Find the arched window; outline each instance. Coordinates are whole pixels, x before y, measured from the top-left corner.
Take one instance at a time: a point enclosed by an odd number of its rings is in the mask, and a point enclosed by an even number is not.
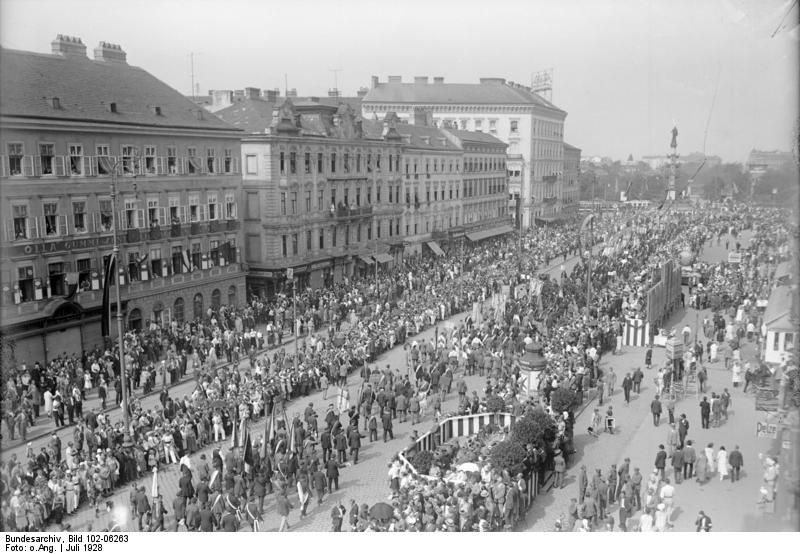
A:
[[[221,302],[221,291],[218,289],[213,289],[211,297],[211,308],[215,310],[219,309]]]
[[[138,308],[131,310],[129,315],[128,322],[128,326],[129,330],[142,330],[142,317],[141,312]]]
[[[237,304],[237,295],[236,286],[232,285],[231,285],[228,290],[228,305],[234,308]]]
[[[202,319],[204,315],[203,304],[203,296],[201,293],[197,293],[194,297],[193,304],[193,315],[195,319]]]
[[[185,305],[183,297],[178,297],[175,301],[173,307],[173,317],[178,324],[183,324],[185,319]]]

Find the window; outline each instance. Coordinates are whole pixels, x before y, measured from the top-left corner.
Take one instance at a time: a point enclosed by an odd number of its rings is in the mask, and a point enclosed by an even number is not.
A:
[[[460,125],[460,129],[463,130],[467,130],[468,122],[469,121],[465,119],[461,119],[459,123]]]
[[[282,235],[282,253],[283,257],[287,257],[288,255],[288,236],[286,235]]]
[[[22,175],[23,145],[22,143],[8,143],[7,148],[9,163],[9,176],[15,176]]]
[[[381,169],[381,155],[380,153],[376,155],[376,169],[379,170]]]
[[[217,193],[207,193],[208,218],[212,221],[219,219],[219,211],[218,198]]]
[[[320,188],[319,190],[318,188],[317,200],[318,200],[317,204],[317,208],[318,212],[323,210],[324,200],[324,192],[322,188]]]
[[[218,289],[213,289],[211,296],[211,308],[215,310],[219,309],[221,305],[221,291]]]
[[[100,223],[101,231],[106,232],[112,231],[113,221],[112,203],[111,199],[106,198],[104,199],[99,199],[100,217]]]
[[[219,240],[210,240],[209,243],[210,251],[210,255],[212,266],[218,266],[219,264],[220,253],[219,252]]]
[[[307,229],[306,234],[306,251],[311,253],[312,249],[312,231]]]
[[[336,154],[335,152],[330,154],[330,169],[331,173],[336,173]]]
[[[167,173],[170,175],[174,175],[178,173],[177,160],[177,147],[167,147]]]
[[[793,341],[793,333],[787,332],[786,334],[785,332],[784,347],[784,352],[792,352],[794,348]]]
[[[291,214],[294,215],[297,213],[297,192],[291,192]]]
[[[86,202],[82,199],[81,201],[72,201],[73,215],[73,227],[76,233],[83,233],[87,232],[86,219]]]
[[[92,262],[91,258],[84,258],[76,260],[76,267],[78,275],[78,286],[80,291],[86,291],[91,290],[91,282]]]
[[[356,156],[356,172],[360,173],[361,171],[361,153],[357,153]]]
[[[185,303],[182,297],[178,297],[174,302],[173,306],[172,315],[175,321],[180,324],[184,323],[185,313]]]
[[[161,247],[154,247],[150,249],[150,255],[151,269],[152,277],[163,277],[162,270]]]
[[[203,304],[203,296],[201,293],[197,293],[194,297],[193,302],[193,314],[195,319],[202,319],[204,315]]]
[[[215,150],[212,148],[207,148],[206,153],[206,163],[207,173],[211,174],[215,173]]]
[[[773,347],[773,351],[777,351],[779,350],[779,346],[780,332],[774,332],[773,337],[774,335]]]
[[[235,285],[231,285],[228,290],[228,305],[231,306],[236,306],[237,302],[237,294],[236,287]]]
[[[381,202],[381,188],[382,187],[378,186],[376,188],[376,203],[380,204]]]
[[[519,121],[517,120],[511,120],[510,123],[510,130],[513,134],[518,132]]]
[[[366,164],[367,173],[372,172],[372,160],[371,153],[367,153]]]
[[[366,203],[369,204],[367,205],[372,204],[372,188],[370,187],[369,186],[366,190]]]
[[[28,215],[28,204],[16,204],[12,206],[12,208],[14,235],[14,239],[17,240],[30,238]]]
[[[144,146],[144,172],[149,175],[153,175],[157,173],[156,164],[156,146]]]
[[[394,156],[391,154],[389,154],[388,159],[388,171],[391,173],[393,171],[394,165]]]
[[[497,130],[497,120],[492,119],[490,120],[489,121],[489,132],[493,134],[496,134]]]
[[[297,167],[296,152],[291,152],[289,156],[289,166],[290,174],[295,175],[297,172]]]
[[[41,169],[41,175],[54,175],[54,144],[39,144],[39,158]]]
[[[127,175],[131,175],[135,173],[134,162],[134,151],[133,146],[127,145],[123,145],[121,149],[122,155],[122,168],[123,174]]]
[[[349,173],[350,171],[350,157],[349,153],[345,153],[343,156],[343,169],[345,173]]]
[[[224,150],[223,165],[223,169],[224,173],[233,173],[233,153],[231,148],[225,148]]]
[[[336,227],[332,228],[331,233],[332,246],[334,249],[337,245],[337,228]]]
[[[17,285],[20,291],[20,301],[25,302],[34,300],[34,270],[33,266],[23,266],[18,268],[18,278]]]
[[[282,215],[286,215],[286,193],[281,191],[280,196],[280,214]]]
[[[48,263],[48,277],[50,288],[50,296],[64,296],[66,293],[66,273],[65,264],[62,262]]]
[[[73,176],[80,176],[84,174],[83,165],[83,147],[79,144],[72,144],[68,146],[69,154],[69,174]]]
[[[98,175],[106,175],[112,172],[113,167],[109,155],[109,145],[96,145],[96,171]]]
[[[183,253],[182,245],[172,246],[172,274],[179,274],[183,273],[184,266]]]
[[[356,243],[361,242],[361,232],[362,228],[361,224],[358,224],[356,230],[357,230],[356,237]]]
[[[335,184],[331,184],[331,192],[330,196],[331,200],[331,207],[332,211],[335,207],[336,203],[336,191]]]
[[[377,236],[378,239],[382,238],[381,237],[381,222],[378,222],[376,226]]]
[[[55,201],[45,201],[43,204],[45,227],[45,232],[46,236],[59,236],[58,215],[58,203]]]
[[[296,233],[292,235],[292,255],[295,256],[298,254],[298,234]]]
[[[194,147],[187,147],[188,169],[188,174],[194,174],[198,173],[200,168],[199,164],[199,160],[197,158],[197,149]]]
[[[158,198],[147,198],[147,216],[148,224],[150,228],[157,228],[161,224],[159,216],[159,202]]]
[[[188,199],[189,207],[189,218],[190,222],[196,222],[200,221],[199,198],[199,194],[195,193],[189,195]]]
[[[355,193],[356,202],[356,206],[360,206],[361,204],[361,189],[357,187]]]
[[[372,240],[372,227],[373,226],[369,225],[367,227],[367,239],[368,241]]]
[[[286,165],[285,152],[280,152],[279,155],[279,169],[280,175],[285,176],[286,174]]]
[[[317,156],[317,172],[319,173],[323,173],[324,167],[324,157],[322,153],[318,153]]]
[[[192,248],[191,257],[192,270],[195,270],[201,267],[201,244],[198,242],[196,242],[191,245]]]
[[[311,213],[312,209],[311,191],[307,190],[305,193],[305,209],[306,213]]]
[[[480,131],[482,128],[482,120],[478,119],[476,119],[475,122],[475,129],[476,131]]]
[[[388,191],[388,203],[392,203],[393,201],[393,189],[392,185],[387,187]]]
[[[325,230],[321,229],[318,232],[318,241],[319,249],[322,250],[325,248],[324,243],[324,231]]]
[[[256,175],[258,172],[257,155],[247,155],[245,159],[246,163],[246,171],[248,175]]]
[[[237,215],[237,206],[234,193],[225,193],[225,215],[226,219],[236,219]]]
[[[311,154],[307,151],[304,155],[304,173],[306,174],[310,174],[311,172]]]

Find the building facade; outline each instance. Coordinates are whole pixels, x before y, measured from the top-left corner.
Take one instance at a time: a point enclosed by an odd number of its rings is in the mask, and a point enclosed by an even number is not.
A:
[[[497,137],[507,144],[507,170],[510,174],[508,206],[513,210],[516,205],[515,194],[521,198],[520,216],[524,227],[529,226],[535,217],[552,216],[560,213],[563,190],[563,149],[564,123],[567,113],[533,92],[527,87],[498,78],[482,78],[479,84],[448,84],[440,77],[434,77],[432,83],[425,77],[416,77],[412,83],[403,83],[401,77],[391,75],[386,83],[381,83],[377,77],[373,77],[371,89],[362,100],[362,111],[365,117],[384,117],[387,112],[395,112],[402,120],[409,122],[413,120],[415,109],[431,110],[436,126],[487,133]]]
[[[563,192],[562,197],[563,211],[567,213],[576,213],[578,209],[580,198],[580,184],[579,180],[580,174],[581,150],[569,144],[564,143],[564,163]]]
[[[262,110],[260,119],[245,106],[240,106],[235,116],[226,109],[219,111],[220,117],[246,118],[251,126],[242,141],[244,259],[248,265],[248,287],[255,294],[266,296],[285,289],[289,269],[300,287],[320,287],[356,275],[368,275],[376,270],[376,264],[387,268],[402,258],[403,242],[401,231],[403,207],[401,164],[402,139],[395,128],[375,122],[364,122],[346,103],[336,107],[313,102],[293,102],[287,98],[268,118]]]
[[[0,84],[0,119],[3,154],[0,165],[2,212],[2,332],[14,340],[17,362],[45,361],[63,353],[78,353],[103,344],[100,327],[104,262],[112,251],[114,225],[121,253],[117,264],[124,320],[127,328],[141,328],[153,320],[160,322],[193,320],[211,307],[245,301],[245,277],[239,258],[241,232],[238,219],[240,200],[240,131],[201,109],[144,70],[128,65],[121,47],[101,42],[90,60],[80,39],[60,36],[52,42],[52,54],[0,50],[3,68],[16,76]],[[112,203],[112,182],[117,191]]]

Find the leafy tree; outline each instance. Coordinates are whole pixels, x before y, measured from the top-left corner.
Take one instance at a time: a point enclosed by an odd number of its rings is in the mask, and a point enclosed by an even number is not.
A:
[[[505,411],[506,407],[506,403],[504,399],[497,395],[493,395],[488,397],[486,403],[487,407],[487,411],[491,413],[497,413]]]
[[[420,451],[413,456],[409,461],[419,474],[424,475],[429,475],[432,466],[434,461],[434,453],[430,451]]]
[[[557,428],[554,420],[541,408],[535,408],[527,411],[525,415],[516,421],[511,430],[511,437],[512,441],[523,446],[530,444],[535,445],[552,441],[555,437]]]
[[[511,475],[515,475],[523,470],[523,462],[526,455],[526,448],[514,440],[505,440],[498,443],[491,449],[490,456],[490,461],[493,467],[502,470],[507,470]]]
[[[560,387],[551,393],[551,407],[555,413],[571,412],[578,408],[581,400],[577,393],[574,392],[565,387]]]

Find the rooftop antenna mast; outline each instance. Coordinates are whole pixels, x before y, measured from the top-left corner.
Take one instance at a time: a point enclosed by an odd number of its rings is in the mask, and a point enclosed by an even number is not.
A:
[[[192,101],[196,100],[196,95],[199,87],[195,80],[195,72],[194,61],[195,55],[200,55],[200,53],[190,52],[189,57],[190,57],[191,77],[191,89]]]
[[[335,69],[330,69],[329,71],[333,73],[334,77],[334,89],[332,90],[336,91],[336,92],[338,96],[338,73],[343,70],[341,68],[337,68]]]

